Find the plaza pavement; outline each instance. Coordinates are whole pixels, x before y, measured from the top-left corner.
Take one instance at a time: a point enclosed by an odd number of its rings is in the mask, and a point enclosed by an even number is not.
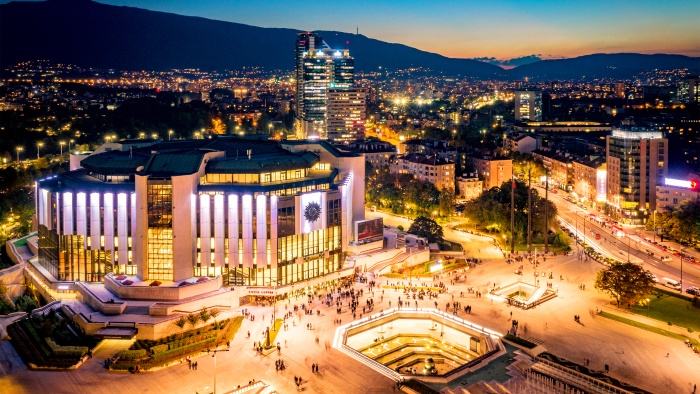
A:
[[[459,311],[460,316],[491,329],[504,333],[510,328],[511,316],[520,322],[520,335],[543,345],[552,353],[578,363],[589,357],[590,367],[602,370],[605,363],[610,364],[610,375],[656,393],[691,393],[693,384],[700,383],[700,357],[692,353],[681,341],[648,332],[597,316],[595,310],[609,303],[609,298],[593,289],[594,274],[602,267],[599,263],[581,261],[575,256],[550,258],[537,269],[541,272],[553,271],[554,280],[539,277],[541,285],[550,280],[559,292],[558,297],[530,310],[526,311],[491,300],[486,294],[480,299],[465,291],[470,286],[485,293],[494,286],[503,286],[518,280],[532,283],[534,269],[525,263],[525,275],[514,275],[517,264],[507,264],[490,240],[461,233],[460,242],[468,246],[467,257],[483,257],[473,251],[486,251],[490,257],[484,263],[468,271],[466,283],[451,285],[449,275],[439,279],[448,285],[449,292],[438,297],[440,308],[454,296],[463,306],[472,305],[471,316]],[[315,300],[312,308],[322,310],[322,316],[309,316],[300,311],[287,321],[290,331],[281,331],[276,339],[283,345],[280,357],[289,367],[283,372],[275,371],[276,353],[265,356],[258,355],[252,350],[253,341],[263,340],[262,332],[270,323],[273,307],[245,306],[231,312],[235,317],[244,307],[257,317],[255,321],[245,320],[229,351],[217,354],[217,393],[225,393],[253,379],[262,380],[271,386],[256,393],[295,393],[294,376],[304,377],[305,393],[391,393],[393,384],[391,380],[332,348],[326,349],[326,343],[331,343],[335,330],[334,319],[340,318],[345,323],[353,319],[346,305],[341,315],[335,314],[335,306],[327,308]],[[8,341],[0,342],[0,385],[3,393],[126,393],[203,393],[212,391],[214,358],[204,355],[198,358],[198,371],[189,370],[186,363],[156,371],[137,374],[110,372],[103,368],[103,361],[129,346],[130,341],[110,340],[103,343],[90,361],[77,370],[56,372],[28,371]],[[383,301],[379,301],[381,290],[374,290],[375,312],[388,308],[390,300],[395,307],[399,296],[405,299],[404,293],[384,289]],[[356,289],[364,289],[361,306],[370,295],[366,284],[354,284]],[[401,281],[396,279],[377,278],[380,285]],[[311,363],[319,363],[320,373],[311,374]],[[285,313],[284,302],[277,305],[278,318]],[[431,307],[434,300],[419,301],[420,307]],[[305,299],[290,300],[291,305],[301,304]],[[581,315],[581,323],[576,323],[572,317],[576,314]],[[305,329],[308,322],[315,324],[316,330]],[[578,284],[586,284],[586,290],[579,290]],[[245,338],[249,330],[252,338]]]

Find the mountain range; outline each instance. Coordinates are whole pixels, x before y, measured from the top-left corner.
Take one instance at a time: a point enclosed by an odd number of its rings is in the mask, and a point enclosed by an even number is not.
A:
[[[107,5],[88,0],[50,0],[35,2],[11,2],[0,6],[0,67],[4,68],[24,61],[40,59],[86,67],[131,70],[166,70],[174,68],[199,68],[205,70],[234,70],[249,66],[261,66],[268,70],[292,70],[294,41],[299,30],[280,28],[266,28],[129,7]],[[640,72],[656,69],[688,68],[700,72],[700,59],[680,55],[598,54],[566,59],[536,61],[507,70],[478,60],[450,58],[396,43],[388,43],[361,35],[332,31],[317,31],[331,47],[339,49],[348,48],[354,58],[356,70],[373,71],[382,67],[387,69],[426,68],[446,76],[465,76],[483,79],[489,78],[572,79],[604,77],[628,78]]]

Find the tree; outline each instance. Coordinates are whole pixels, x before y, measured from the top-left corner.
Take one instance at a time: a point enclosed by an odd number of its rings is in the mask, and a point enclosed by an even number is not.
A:
[[[188,314],[187,319],[188,323],[194,328],[200,320],[200,318],[201,318],[199,313],[193,313],[189,315]]]
[[[184,316],[180,316],[178,319],[173,322],[180,330],[181,331],[181,335],[182,337],[182,332],[188,321]]]
[[[220,310],[217,308],[212,308],[209,310],[209,314],[215,321],[215,325],[217,328],[218,330],[218,324],[216,320],[217,316],[220,314]]]
[[[203,307],[199,313],[199,316],[202,322],[207,323],[207,321],[211,319],[211,315],[207,309]]]
[[[616,301],[618,306],[621,302],[626,303],[634,303],[647,297],[652,291],[655,283],[649,271],[645,271],[641,266],[630,262],[624,263],[615,262],[598,272],[594,286],[597,290],[605,292],[611,295]]]
[[[419,216],[419,217],[415,219],[409,228],[407,232],[422,237],[427,238],[430,243],[439,243],[443,241],[443,229],[438,223],[431,219],[423,216]]]
[[[15,301],[15,305],[17,309],[29,313],[33,310],[39,307],[38,302],[34,298],[29,295],[20,295]]]

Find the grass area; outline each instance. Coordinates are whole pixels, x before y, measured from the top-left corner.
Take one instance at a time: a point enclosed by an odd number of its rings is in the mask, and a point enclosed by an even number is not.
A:
[[[278,334],[281,327],[283,323],[283,319],[276,319],[274,323],[274,330],[270,330],[270,345],[268,348],[276,347],[276,342],[275,342],[277,334]]]
[[[566,252],[572,249],[569,247],[556,246],[552,244],[548,244],[548,251],[553,252],[559,253]],[[536,249],[538,253],[542,253],[544,250],[544,244],[532,244],[531,249],[534,254]],[[527,243],[515,243],[514,248],[517,251],[527,251]],[[508,244],[508,250],[510,250],[510,246]]]
[[[700,346],[700,341],[692,337],[687,336],[668,331],[663,329],[652,326],[629,319],[613,314],[607,312],[601,311],[599,315],[606,318],[626,324],[635,327],[651,332],[655,333],[683,341],[690,340],[695,347]]]
[[[635,313],[655,319],[664,322],[670,322],[674,325],[688,328],[694,331],[700,331],[700,308],[694,307],[687,298],[654,291],[655,294],[649,297],[650,302],[648,307],[639,305],[631,307],[631,310]]]

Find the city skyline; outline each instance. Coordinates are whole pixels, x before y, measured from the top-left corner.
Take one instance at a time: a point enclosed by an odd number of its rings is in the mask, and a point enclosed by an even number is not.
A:
[[[682,0],[661,4],[649,1],[610,3],[597,0],[591,2],[560,5],[556,2],[544,0],[534,2],[508,1],[491,4],[468,2],[441,1],[439,6],[418,1],[377,3],[361,1],[340,9],[338,5],[326,2],[304,1],[292,4],[273,0],[258,2],[221,1],[197,2],[178,0],[163,2],[144,0],[100,0],[105,4],[135,7],[272,28],[290,28],[313,31],[331,30],[355,33],[359,27],[360,34],[381,40],[398,43],[456,58],[493,58],[504,60],[533,56],[545,59],[550,58],[573,57],[595,53],[637,52],[646,54],[667,53],[700,56],[700,25],[694,23],[692,9],[698,7],[696,2]]]

